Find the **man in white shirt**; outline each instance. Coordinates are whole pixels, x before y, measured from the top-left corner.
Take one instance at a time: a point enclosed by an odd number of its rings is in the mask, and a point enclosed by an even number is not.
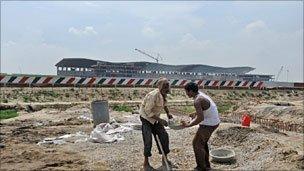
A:
[[[220,122],[218,111],[216,105],[210,97],[203,93],[198,91],[198,87],[196,83],[192,82],[186,84],[185,89],[186,93],[189,97],[194,99],[194,105],[196,112],[195,118],[189,123],[182,121],[182,125],[185,127],[191,127],[195,125],[199,124],[199,128],[196,133],[193,140],[193,147],[195,155],[197,166],[194,170],[210,170],[211,168],[209,158],[209,154],[208,141],[212,134],[217,128],[219,126]]]

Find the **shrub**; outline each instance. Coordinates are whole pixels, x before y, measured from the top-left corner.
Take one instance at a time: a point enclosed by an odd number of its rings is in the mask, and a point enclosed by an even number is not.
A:
[[[23,95],[23,101],[25,102],[29,102],[30,99],[29,96],[25,95],[24,97]]]
[[[122,105],[124,104],[120,105],[114,105],[113,108],[114,111],[119,111],[132,112],[132,108],[130,106]]]
[[[135,89],[133,92],[134,97],[140,96],[139,95],[139,94],[138,90]]]
[[[65,97],[68,98],[70,97],[70,94],[69,93],[65,93]]]

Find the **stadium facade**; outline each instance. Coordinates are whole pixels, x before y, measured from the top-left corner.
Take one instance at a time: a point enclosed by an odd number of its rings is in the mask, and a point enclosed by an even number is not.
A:
[[[273,75],[246,74],[255,69],[251,67],[231,67],[227,68],[205,65],[195,64],[197,65],[170,65],[157,63],[145,62],[121,62],[117,63],[104,61],[94,60],[82,58],[64,58],[54,66],[58,67],[57,68],[57,75],[60,76],[90,77],[122,77],[145,78],[158,78],[162,76],[171,79],[187,79],[222,80],[235,80],[258,81],[273,81]]]

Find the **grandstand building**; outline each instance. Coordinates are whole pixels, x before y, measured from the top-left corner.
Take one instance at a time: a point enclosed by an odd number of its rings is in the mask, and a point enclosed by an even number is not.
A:
[[[204,65],[197,64],[195,65],[169,65],[156,63],[146,62],[123,62],[117,63],[81,58],[64,58],[54,66],[58,67],[57,68],[57,75],[60,76],[90,77],[122,77],[145,78],[158,78],[162,76],[171,79],[193,79],[216,80],[235,80],[258,81],[269,81],[273,80],[273,75],[268,75],[246,74],[255,69],[251,67],[233,67],[227,68]]]

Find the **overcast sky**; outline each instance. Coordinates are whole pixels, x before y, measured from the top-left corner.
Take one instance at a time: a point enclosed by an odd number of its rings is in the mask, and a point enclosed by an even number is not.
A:
[[[288,76],[288,81],[303,81],[303,1],[278,1],[261,2],[255,1],[251,2],[231,1],[227,2],[219,1],[196,1],[184,2],[180,1],[174,2],[170,1],[160,2],[148,1],[144,2],[132,1],[105,2],[87,1],[65,1],[49,2],[45,1],[19,2],[1,1],[1,72],[8,73],[45,74],[56,74],[55,64],[63,58],[81,57],[115,62],[128,61],[154,61],[133,49],[137,48],[156,56],[158,52],[164,59],[160,62],[173,65],[186,64],[202,64],[225,67],[249,66],[257,69],[250,73],[261,74],[272,74],[276,76],[282,65],[284,68],[278,80],[286,81]]]

